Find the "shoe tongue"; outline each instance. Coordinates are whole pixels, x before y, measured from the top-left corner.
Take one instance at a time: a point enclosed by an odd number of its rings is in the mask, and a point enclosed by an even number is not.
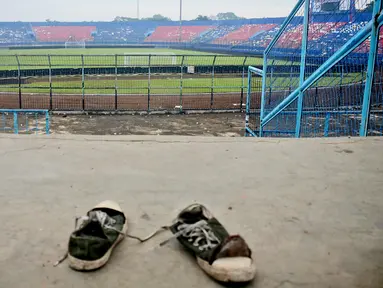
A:
[[[90,221],[85,227],[80,230],[79,234],[81,234],[78,236],[88,236],[97,237],[105,239],[107,239],[107,238],[101,225],[98,221]]]
[[[197,222],[201,220],[206,220],[208,219],[204,216],[202,207],[200,206],[196,206],[189,210],[184,211],[180,213],[178,218],[183,222],[188,224],[192,224]]]

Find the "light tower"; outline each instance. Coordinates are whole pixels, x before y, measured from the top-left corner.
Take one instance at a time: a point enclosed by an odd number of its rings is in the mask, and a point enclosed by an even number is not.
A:
[[[182,41],[182,10],[183,0],[180,0],[180,19],[179,17],[180,21],[179,34],[179,43],[183,42]]]
[[[349,18],[349,22],[353,22],[355,20],[356,8],[356,4],[355,0],[350,0],[350,9]]]
[[[140,17],[140,0],[137,0],[137,18],[139,21]]]

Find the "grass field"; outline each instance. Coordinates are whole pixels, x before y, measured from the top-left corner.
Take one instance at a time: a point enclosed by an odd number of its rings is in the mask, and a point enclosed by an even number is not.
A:
[[[198,55],[203,54],[197,51],[181,50],[162,48],[84,48],[86,49],[79,48],[75,48],[67,49],[61,48],[63,49],[10,49],[12,50],[4,49],[0,49],[0,55],[17,55],[15,54],[24,55],[82,55],[113,55],[118,54],[122,55],[126,53],[132,53],[153,54],[165,52],[170,52],[175,54],[184,55]],[[208,53],[202,52],[206,55],[217,55],[214,53]]]
[[[181,80],[178,76],[172,75],[172,76],[154,79],[151,79],[150,84],[151,94],[171,94],[179,95],[181,85],[183,93],[188,94],[199,94],[210,93],[213,88],[215,93],[223,93],[240,92],[242,87],[246,91],[247,81],[239,77],[229,77],[219,78],[219,74],[213,81],[211,78],[185,78]],[[139,79],[135,76],[115,80],[101,76],[86,76],[84,83],[84,89],[86,94],[114,94],[115,86],[120,94],[147,94],[149,87],[149,83],[148,79]],[[82,82],[80,77],[53,77],[52,82],[52,89],[57,94],[82,94]],[[30,83],[21,84],[22,91],[26,93],[45,93],[49,94],[50,88],[49,82],[46,78],[33,82],[38,79],[32,79]],[[280,77],[273,80],[272,86],[278,91],[289,90],[289,78]],[[339,85],[337,77],[323,77],[318,82],[318,87],[327,87]],[[361,74],[351,74],[343,78],[342,85],[359,82],[361,78]],[[0,85],[0,92],[18,92],[17,85]],[[270,81],[266,81],[269,86]]]
[[[148,88],[148,80],[128,79],[122,79],[117,81],[108,79],[102,79],[102,77],[93,77],[93,79],[87,79],[84,83],[84,87],[87,94],[114,94],[115,85],[117,86],[119,93],[126,94],[147,94]],[[210,93],[213,86],[216,92],[226,93],[229,92],[239,92],[244,83],[241,78],[217,78],[213,81],[209,78],[187,78],[182,80],[183,93],[190,94]],[[150,84],[151,94],[175,94],[180,95],[181,79],[173,77],[159,79],[152,79]],[[52,89],[59,94],[82,94],[82,84],[81,79],[71,80],[67,81],[52,81]],[[24,92],[33,93],[49,93],[49,82],[42,82],[40,81],[27,84],[23,84],[22,88]],[[19,88],[9,85],[0,85],[0,92],[17,92]]]
[[[251,65],[255,66],[262,65],[262,58],[238,56],[182,50],[149,48],[142,48],[138,49],[132,48],[90,48],[86,49],[40,49],[0,50],[0,70],[15,70],[20,62],[21,69],[43,69],[48,68],[50,63],[52,68],[80,68],[84,62],[84,67],[115,67],[116,65],[120,67],[133,66],[148,66],[150,61],[150,66],[198,66],[212,66],[214,64],[218,66],[223,65]],[[162,55],[165,53],[170,53],[173,55]],[[132,57],[127,55],[132,53]]]

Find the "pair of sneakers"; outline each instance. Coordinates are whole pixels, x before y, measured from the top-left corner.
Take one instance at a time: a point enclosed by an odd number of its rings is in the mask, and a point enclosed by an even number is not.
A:
[[[243,238],[238,235],[230,235],[220,222],[201,204],[193,204],[181,211],[170,227],[162,228],[169,229],[182,245],[196,257],[198,265],[209,275],[220,282],[249,282],[255,277],[255,264],[252,258],[251,251]],[[76,229],[70,236],[67,255],[70,267],[79,271],[88,271],[100,268],[107,263],[113,250],[127,235],[128,225],[126,216],[119,205],[112,201],[105,201],[96,206],[84,216],[76,220]],[[144,242],[156,234],[155,232],[145,240],[134,237]],[[160,244],[164,246],[170,239]]]

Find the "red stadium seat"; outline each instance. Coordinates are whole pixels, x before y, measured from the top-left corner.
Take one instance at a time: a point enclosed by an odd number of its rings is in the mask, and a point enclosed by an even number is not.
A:
[[[289,32],[283,33],[277,43],[277,47],[284,48],[291,48],[296,49],[301,47],[302,44],[303,26],[302,24],[292,28]],[[311,23],[309,27],[308,40],[317,40],[325,35],[329,34],[333,31],[335,31],[339,28],[345,25],[346,23],[339,22],[335,23],[327,22],[329,23]]]
[[[268,31],[278,25],[274,24],[255,24],[253,25],[244,25],[239,28],[239,29],[232,32],[226,35],[225,36],[215,40],[213,43],[223,43],[238,44],[240,43],[248,40],[253,36],[258,33],[264,31]]]
[[[146,38],[145,42],[178,42],[180,38],[180,27],[176,26],[161,26],[156,28],[156,29],[150,36]],[[212,26],[182,26],[182,42],[189,42],[198,36],[205,31],[212,28]]]
[[[92,32],[96,30],[96,26],[39,26],[37,27],[33,27],[33,30],[36,36],[37,41],[44,42],[63,42],[69,39],[74,39],[78,41],[89,41],[93,40]]]

